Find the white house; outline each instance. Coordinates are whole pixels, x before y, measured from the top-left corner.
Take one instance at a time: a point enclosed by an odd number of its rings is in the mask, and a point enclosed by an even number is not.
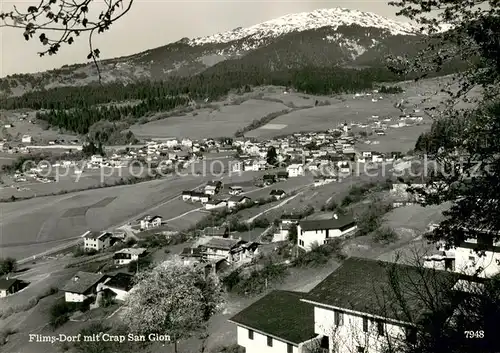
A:
[[[397,345],[399,342],[417,340],[416,326],[425,316],[429,309],[425,300],[413,294],[425,286],[422,278],[430,278],[443,288],[452,289],[458,280],[457,276],[445,271],[423,270],[416,267],[361,258],[351,257],[344,261],[342,265],[308,293],[304,294],[303,301],[314,306],[314,332],[329,338],[328,352],[351,352],[380,353],[387,349],[388,344]],[[404,283],[409,283],[396,293],[391,285],[391,279],[394,274]],[[396,297],[401,298],[405,306],[403,311],[403,304],[399,305]]]
[[[227,205],[229,209],[236,207],[240,205],[243,205],[251,202],[251,199],[249,197],[245,196],[233,196],[228,199]]]
[[[303,176],[304,174],[304,168],[303,164],[290,164],[286,169],[287,172],[289,177],[294,177]]]
[[[21,141],[23,143],[32,143],[32,137],[29,135],[23,135]]]
[[[243,189],[241,186],[233,186],[229,187],[229,194],[232,195],[238,195],[242,193]]]
[[[191,200],[192,195],[193,191],[183,191],[181,196],[183,201],[186,201]]]
[[[84,237],[84,250],[88,251],[91,250],[99,251],[107,248],[111,246],[112,233],[103,231],[105,232],[88,232]]]
[[[314,307],[300,300],[304,294],[296,292],[274,290],[228,320],[237,326],[237,345],[244,347],[246,353],[307,353],[307,347],[315,348],[316,344],[319,348],[321,343],[316,340],[316,335],[314,331]]]
[[[103,282],[109,277],[105,275],[80,271],[64,285],[62,289],[65,293],[65,302],[83,302],[84,300],[93,296],[97,293],[98,284]]]
[[[108,290],[113,293],[114,299],[120,301],[125,301],[127,298],[130,292],[133,287],[133,275],[122,273],[118,273],[112,277],[105,280],[102,284],[99,289],[104,290]]]
[[[326,244],[329,240],[343,236],[356,230],[357,226],[352,216],[348,215],[340,215],[329,213],[309,217],[299,222],[297,229],[298,237],[297,235],[298,246],[308,252],[314,244],[320,245]]]
[[[239,239],[235,239],[218,237],[210,237],[208,241],[199,246],[202,248],[201,253],[202,257],[207,260],[212,261],[212,260],[225,259],[230,263],[240,261],[244,257],[246,257],[248,248],[243,246],[248,243],[243,240]]]
[[[500,273],[500,242],[493,243],[490,235],[489,241],[480,238],[479,242],[475,239],[471,239],[464,242],[459,246],[455,248],[455,260],[454,271],[465,274],[488,278]]]
[[[234,173],[240,173],[244,171],[244,163],[241,161],[235,161],[231,162],[231,172]]]
[[[155,216],[146,215],[140,222],[140,228],[144,230],[160,227],[162,223],[162,217],[157,215]]]
[[[128,264],[133,261],[138,261],[140,257],[145,255],[146,253],[146,249],[144,248],[126,248],[120,250],[116,252],[115,253],[113,257],[114,263],[118,265],[124,265]]]

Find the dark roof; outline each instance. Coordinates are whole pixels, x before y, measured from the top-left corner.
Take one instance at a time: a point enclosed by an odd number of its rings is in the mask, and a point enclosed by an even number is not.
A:
[[[181,257],[201,257],[201,248],[197,247],[198,248],[183,248],[182,252],[180,254]]]
[[[470,249],[478,251],[478,252],[483,251],[488,251],[500,253],[500,246],[498,246],[491,244],[480,244],[468,242],[462,242],[460,246],[462,248]]]
[[[202,192],[191,192],[191,196],[194,197],[207,197],[210,196]]]
[[[108,287],[114,288],[126,291],[128,292],[133,286],[133,280],[134,276],[129,274],[121,273],[117,273],[119,274],[114,275],[110,280],[105,283]]]
[[[316,336],[314,329],[314,307],[307,303],[299,301],[304,294],[290,291],[279,291],[277,290],[270,293],[237,314],[230,319],[230,321],[246,327],[275,337],[280,339],[297,345]]]
[[[307,294],[303,299],[316,303],[341,309],[346,309],[405,322],[414,323],[421,319],[427,311],[428,306],[424,303],[422,297],[417,294],[420,288],[424,288],[424,283],[434,283],[428,288],[433,299],[438,300],[432,288],[451,289],[458,279],[457,275],[450,272],[367,259],[352,257],[344,261],[341,266]],[[392,283],[391,278],[397,278],[397,286]],[[405,305],[400,304],[402,302],[396,298],[401,298]],[[408,310],[402,310],[404,306]]]
[[[89,290],[90,288],[99,283],[102,279],[106,277],[105,275],[80,271],[76,275],[67,282],[62,289],[64,291],[74,293],[83,294]]]
[[[272,191],[271,189],[270,195],[281,195],[285,194],[285,191],[280,189],[279,190],[275,189],[273,189]]]
[[[87,239],[97,239],[104,240],[107,238],[112,237],[112,234],[108,232],[91,232],[84,237]]]
[[[230,250],[242,243],[246,243],[246,242],[239,239],[219,238],[215,237],[211,239],[206,243],[200,246],[207,248],[213,248],[217,249]]]
[[[245,199],[250,199],[249,197],[245,196],[241,196],[235,195],[237,196],[233,196],[229,198],[229,201],[234,202],[239,202]]]
[[[11,288],[14,284],[21,281],[15,278],[11,278],[13,279],[0,279],[0,289],[3,290],[7,290]]]
[[[355,223],[354,218],[350,215],[338,215],[337,219],[333,218],[329,219],[317,219],[303,220],[299,222],[301,229],[305,231],[317,230],[336,229],[343,229],[349,227]]]

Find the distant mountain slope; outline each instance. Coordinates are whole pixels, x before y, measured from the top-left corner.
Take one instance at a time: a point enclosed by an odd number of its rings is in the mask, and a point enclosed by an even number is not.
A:
[[[417,28],[410,24],[394,21],[375,14],[352,10],[335,8],[288,15],[247,28],[238,28],[232,31],[205,37],[192,39],[184,38],[177,42],[129,56],[107,60],[100,62],[103,81],[128,83],[146,79],[163,80],[173,76],[189,76],[203,72],[208,69],[225,71],[237,68],[242,70],[258,67],[273,71],[315,66],[320,67],[330,66],[357,67],[379,67],[383,65],[385,56],[392,53],[402,53],[417,49],[417,44],[422,37]],[[65,86],[78,86],[87,85],[97,80],[97,69],[91,64],[83,64],[69,66],[42,73],[10,76],[0,80],[0,92],[9,95],[19,95],[32,90]]]

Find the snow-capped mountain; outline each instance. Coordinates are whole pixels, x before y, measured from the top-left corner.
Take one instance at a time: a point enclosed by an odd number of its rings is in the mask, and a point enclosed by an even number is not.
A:
[[[219,77],[231,73],[294,70],[306,67],[323,68],[339,67],[352,68],[369,68],[384,69],[387,55],[413,54],[422,47],[419,40],[424,36],[420,31],[419,27],[414,24],[396,21],[371,13],[339,8],[333,8],[287,15],[246,28],[240,28],[222,33],[194,39],[185,38],[174,43],[129,56],[102,61],[100,66],[103,82],[111,82],[115,81],[132,82],[146,79],[167,80],[174,76],[190,76],[202,73]],[[44,73],[0,79],[0,87],[10,87],[8,94],[15,92],[25,92],[33,89],[85,85],[97,81],[97,70],[93,64],[75,65]]]
[[[393,35],[415,35],[419,33],[419,28],[411,23],[399,22],[380,16],[376,14],[342,8],[331,8],[329,9],[319,9],[314,11],[287,15],[246,28],[238,28],[234,30],[209,36],[192,39],[188,43],[193,46],[215,43],[227,43],[251,37],[256,40],[269,37],[274,38],[293,32],[307,31],[324,27],[329,27],[336,29],[340,26],[344,26],[357,25],[363,27],[373,27],[386,30]]]

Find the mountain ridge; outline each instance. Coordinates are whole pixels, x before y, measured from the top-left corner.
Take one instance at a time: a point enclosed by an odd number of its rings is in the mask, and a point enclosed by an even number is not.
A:
[[[179,41],[131,55],[104,60],[99,63],[102,83],[119,82],[126,84],[143,80],[168,80],[172,78],[192,76],[207,71],[219,70],[221,73],[234,70],[252,70],[259,65],[271,71],[294,69],[302,67],[380,67],[385,66],[385,57],[394,54],[400,55],[402,43],[405,51],[414,52],[424,36],[414,24],[395,21],[375,14],[339,8],[334,8],[287,15],[252,26],[233,30],[209,36],[190,39],[183,38]],[[9,96],[17,96],[35,90],[72,86],[84,86],[98,81],[97,70],[93,64],[88,64],[77,64],[37,74],[15,75],[0,79],[0,91]]]

